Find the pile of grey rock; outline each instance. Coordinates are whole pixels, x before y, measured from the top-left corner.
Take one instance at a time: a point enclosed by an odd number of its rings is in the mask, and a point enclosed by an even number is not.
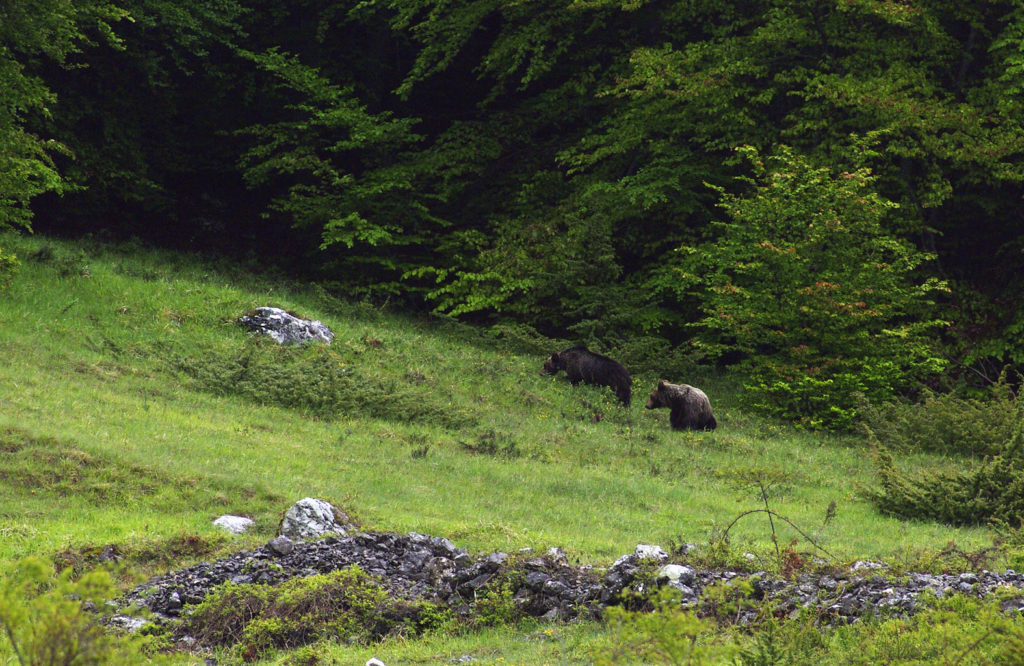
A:
[[[701,610],[703,602],[702,593],[712,584],[721,583],[732,586],[741,581],[749,582],[754,592],[747,601],[757,603],[739,604],[733,620],[741,625],[751,622],[766,608],[770,608],[773,615],[794,617],[805,611],[812,611],[821,622],[833,624],[852,623],[865,616],[906,617],[921,609],[922,595],[927,594],[939,598],[959,594],[982,598],[999,591],[1007,593],[1001,604],[1003,611],[1024,612],[1024,575],[1013,571],[948,574],[911,573],[897,576],[884,576],[877,572],[885,566],[864,567],[862,563],[856,563],[846,571],[828,574],[804,574],[791,581],[758,572],[754,573],[723,570],[715,571],[700,571],[684,565],[667,565],[659,569],[659,583],[673,585],[682,592],[682,606]],[[627,581],[636,568],[636,557],[631,557],[611,568]]]
[[[179,616],[188,605],[198,603],[216,586],[226,582],[275,585],[293,577],[326,573],[354,565],[379,578],[393,596],[408,599],[418,599],[447,604],[464,613],[468,613],[470,602],[501,572],[508,569],[509,555],[498,552],[476,558],[447,539],[414,533],[406,534],[364,532],[346,536],[329,536],[314,541],[296,542],[282,536],[257,549],[243,551],[214,562],[205,562],[163,575],[135,588],[120,603],[146,606],[156,618],[170,619]],[[548,555],[519,561],[518,566],[528,572],[516,593],[516,602],[530,615],[567,618],[596,611],[603,589],[600,579],[586,567],[578,568],[570,566],[561,552],[554,548]]]
[[[1002,602],[1005,611],[1024,611],[1024,575],[1009,571],[936,575],[915,573],[893,578],[879,575],[875,569],[859,567],[840,574],[802,575],[793,582],[758,572],[707,570],[667,562],[669,555],[657,547],[641,546],[603,571],[587,565],[571,565],[559,548],[540,556],[497,552],[474,557],[447,539],[415,533],[405,534],[364,532],[297,543],[282,536],[261,547],[212,562],[205,562],[160,576],[134,589],[120,603],[146,606],[158,620],[178,617],[188,605],[199,603],[212,588],[226,581],[274,585],[293,577],[320,574],[355,565],[378,578],[397,597],[443,603],[462,613],[470,613],[472,601],[497,581],[514,585],[513,596],[518,608],[526,615],[563,620],[579,617],[599,617],[602,607],[623,602],[630,590],[640,592],[653,585],[672,585],[680,591],[683,606],[702,611],[702,592],[715,583],[749,582],[753,592],[739,608],[734,619],[738,623],[751,622],[762,610],[761,602],[770,601],[773,614],[796,614],[807,608],[829,622],[850,622],[869,614],[909,615],[918,610],[920,596],[927,591],[939,597],[956,593],[982,597],[998,590],[1009,591]]]

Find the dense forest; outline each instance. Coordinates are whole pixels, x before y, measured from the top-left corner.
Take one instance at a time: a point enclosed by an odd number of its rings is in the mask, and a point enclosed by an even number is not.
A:
[[[816,427],[848,427],[858,404],[931,388],[992,383],[1004,367],[1024,364],[1023,227],[1017,219],[1024,187],[1024,7],[1012,0],[752,0],[730,3],[707,0],[293,0],[7,0],[0,5],[0,226],[63,235],[125,238],[277,265],[337,293],[444,313],[512,331],[584,341],[627,360],[684,354],[691,362],[738,366],[762,410]],[[17,258],[0,248],[0,283],[17,278]]]

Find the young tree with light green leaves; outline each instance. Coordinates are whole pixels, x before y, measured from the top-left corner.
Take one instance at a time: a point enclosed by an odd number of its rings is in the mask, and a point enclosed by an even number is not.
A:
[[[62,144],[26,130],[26,122],[33,117],[48,118],[56,98],[44,81],[26,71],[26,62],[45,57],[63,66],[89,36],[115,41],[110,25],[126,16],[124,10],[101,0],[78,2],[70,0],[8,0],[0,4],[0,230],[14,228],[30,229],[32,214],[29,205],[33,198],[45,192],[65,190],[65,183],[53,162],[53,155],[66,150]],[[17,265],[16,258],[0,249],[0,289],[4,286]]]
[[[740,355],[754,405],[767,413],[796,420],[814,428],[848,428],[855,414],[856,392],[873,400],[885,400],[914,387],[921,380],[946,365],[933,348],[934,330],[945,323],[934,316],[932,296],[947,290],[936,278],[921,278],[918,269],[933,257],[887,232],[886,219],[898,212],[898,206],[873,190],[874,178],[868,169],[839,170],[817,165],[784,145],[767,156],[748,146],[738,150],[752,164],[753,176],[739,178],[739,193],[716,187],[726,219],[713,225],[714,239],[706,244],[681,248],[681,262],[661,280],[683,284],[703,307],[696,342],[709,356]]]

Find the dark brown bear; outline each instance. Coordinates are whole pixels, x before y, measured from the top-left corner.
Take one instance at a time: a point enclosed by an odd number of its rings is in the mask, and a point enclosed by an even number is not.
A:
[[[652,391],[646,405],[646,409],[665,408],[670,408],[670,424],[673,429],[714,430],[717,426],[709,400],[705,393],[699,389],[686,384],[675,385],[661,379]]]
[[[593,385],[611,387],[621,402],[628,407],[631,401],[631,378],[624,366],[610,358],[590,351],[583,344],[554,354],[545,360],[541,374],[554,374],[562,370],[566,371],[569,381],[574,385],[582,382]]]

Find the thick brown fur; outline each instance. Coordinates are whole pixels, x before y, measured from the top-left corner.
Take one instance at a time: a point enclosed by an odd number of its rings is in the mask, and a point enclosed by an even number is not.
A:
[[[546,359],[541,374],[554,374],[564,369],[570,382],[575,385],[581,382],[594,385],[611,387],[621,402],[627,407],[631,404],[631,378],[624,366],[610,358],[590,351],[584,346],[580,345],[560,352],[556,352]]]
[[[709,399],[704,392],[697,388],[686,384],[672,384],[661,379],[652,391],[646,405],[646,409],[665,408],[670,408],[670,424],[673,429],[714,430],[717,426],[717,422],[713,414]]]

